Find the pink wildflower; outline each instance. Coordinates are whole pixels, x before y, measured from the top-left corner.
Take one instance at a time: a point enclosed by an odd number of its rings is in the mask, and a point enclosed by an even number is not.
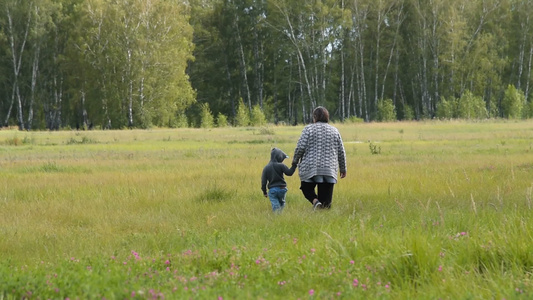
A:
[[[312,288],[310,291],[309,289],[309,295],[312,296],[313,296],[315,292]]]
[[[354,279],[353,282],[353,286],[356,287],[357,287],[359,283],[358,280],[359,279]]]

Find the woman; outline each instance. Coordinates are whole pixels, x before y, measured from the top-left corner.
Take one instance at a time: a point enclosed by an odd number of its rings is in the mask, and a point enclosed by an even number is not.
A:
[[[336,128],[328,124],[329,120],[329,113],[326,108],[319,106],[313,110],[313,123],[306,126],[303,130],[297,144],[292,164],[298,164],[299,174],[301,182],[301,189],[304,196],[313,205],[313,209],[324,208],[330,208],[331,206],[334,185],[337,181],[337,174],[340,170],[340,178],[345,178],[347,169],[345,151],[340,133]],[[318,194],[314,190],[318,186]]]

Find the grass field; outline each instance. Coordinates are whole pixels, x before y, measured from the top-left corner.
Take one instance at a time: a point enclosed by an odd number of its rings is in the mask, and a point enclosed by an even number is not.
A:
[[[280,216],[272,214],[269,201],[263,197],[260,188],[260,172],[269,159],[271,146],[279,147],[291,156],[303,126],[291,127],[102,131],[21,132],[10,130],[0,130],[0,299],[362,299],[531,299],[533,295],[533,122],[490,121],[486,122],[434,121],[405,123],[336,124],[344,139],[348,162],[348,175],[335,186],[332,210],[314,212],[299,190],[299,176],[287,177],[289,189],[286,208]]]

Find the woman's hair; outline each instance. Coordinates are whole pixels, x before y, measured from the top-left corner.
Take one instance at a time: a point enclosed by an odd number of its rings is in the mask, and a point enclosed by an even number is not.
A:
[[[315,122],[321,122],[328,123],[329,121],[329,113],[328,111],[325,107],[319,106],[315,108],[313,112],[313,118]]]

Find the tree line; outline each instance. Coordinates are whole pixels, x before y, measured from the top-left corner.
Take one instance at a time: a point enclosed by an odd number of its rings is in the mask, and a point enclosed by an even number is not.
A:
[[[183,111],[195,101],[195,93],[191,86],[186,70],[188,61],[193,59],[192,28],[189,22],[191,9],[181,1],[151,0],[0,0],[0,66],[2,79],[0,89],[0,120],[4,126],[17,126],[21,129],[100,128],[116,128],[160,126],[170,126],[178,113]]]
[[[319,105],[326,106],[335,121],[378,121],[463,118],[468,119],[501,118],[529,118],[533,116],[531,95],[533,48],[533,1],[524,0],[152,0],[0,0],[0,120],[3,126],[17,126],[21,129],[101,128],[196,127],[274,123],[296,124],[309,122],[312,109]]]

